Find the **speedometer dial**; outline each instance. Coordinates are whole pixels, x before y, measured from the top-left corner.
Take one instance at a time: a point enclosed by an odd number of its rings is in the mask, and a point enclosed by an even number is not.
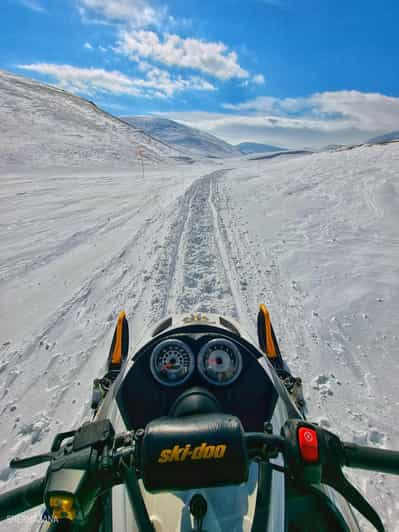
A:
[[[238,377],[242,368],[242,359],[240,351],[231,341],[224,339],[214,339],[205,344],[198,355],[198,370],[205,379],[212,384],[221,385],[228,385],[235,381]]]
[[[193,374],[195,363],[194,356],[190,348],[183,341],[176,339],[169,339],[161,342],[155,347],[152,353],[150,363],[151,371],[155,379],[160,383],[167,386],[177,386],[182,384]]]

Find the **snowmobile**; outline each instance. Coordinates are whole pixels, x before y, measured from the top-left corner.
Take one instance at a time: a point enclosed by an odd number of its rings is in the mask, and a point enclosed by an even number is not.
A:
[[[343,474],[342,466],[399,474],[399,452],[360,446],[342,441],[331,432],[307,420],[301,380],[292,376],[282,357],[266,305],[261,305],[257,318],[258,346],[237,322],[211,313],[167,317],[129,355],[129,327],[124,311],[119,315],[103,378],[94,380],[92,401],[93,417],[76,430],[56,434],[49,453],[12,460],[10,467],[23,468],[49,462],[46,475],[0,496],[0,521],[44,503],[45,509],[39,531],[143,531],[147,532],[304,531],[348,532],[361,530],[351,508],[355,508],[381,532],[385,529],[377,513]]]

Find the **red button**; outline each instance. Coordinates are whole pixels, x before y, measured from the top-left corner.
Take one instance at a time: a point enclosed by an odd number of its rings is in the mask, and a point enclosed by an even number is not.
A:
[[[319,457],[318,443],[317,434],[315,430],[305,427],[300,427],[298,431],[298,438],[300,451],[302,459],[306,462],[314,463],[318,461]]]

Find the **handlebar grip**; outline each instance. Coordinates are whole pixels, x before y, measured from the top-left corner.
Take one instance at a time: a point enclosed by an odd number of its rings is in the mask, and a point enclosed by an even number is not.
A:
[[[0,521],[1,521],[30,509],[43,503],[46,478],[44,477],[0,495]]]
[[[359,446],[355,444],[344,442],[342,442],[345,455],[345,465],[349,467],[377,471],[390,474],[399,474],[399,452],[395,451],[369,447]]]

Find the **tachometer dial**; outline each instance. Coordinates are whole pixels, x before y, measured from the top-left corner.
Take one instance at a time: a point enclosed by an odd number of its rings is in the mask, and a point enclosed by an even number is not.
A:
[[[169,339],[161,342],[155,347],[152,353],[150,363],[151,371],[155,379],[160,383],[167,386],[177,386],[183,384],[192,374],[194,370],[195,362],[194,356],[190,348],[183,341],[176,339]]]
[[[198,370],[205,379],[212,384],[221,385],[228,385],[235,381],[238,377],[242,368],[242,358],[239,349],[231,341],[224,339],[214,339],[205,344],[198,355]]]

